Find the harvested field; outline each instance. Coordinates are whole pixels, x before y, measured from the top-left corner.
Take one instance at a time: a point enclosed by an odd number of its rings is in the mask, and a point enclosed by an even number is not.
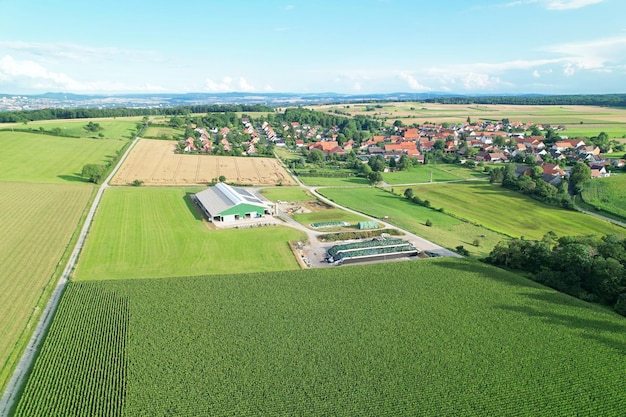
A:
[[[111,182],[115,185],[126,185],[137,179],[143,181],[145,185],[206,185],[223,175],[229,183],[252,185],[297,185],[277,160],[270,158],[262,158],[179,154],[175,154],[176,142],[168,141],[141,139]]]

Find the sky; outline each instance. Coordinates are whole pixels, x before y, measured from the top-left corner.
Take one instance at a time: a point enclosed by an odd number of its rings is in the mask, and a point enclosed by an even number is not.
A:
[[[460,94],[583,94],[626,93],[626,0],[331,0],[149,0],[62,0],[0,0],[0,93],[21,94],[60,92],[91,94],[217,92],[270,92],[367,94],[401,92],[436,92]]]

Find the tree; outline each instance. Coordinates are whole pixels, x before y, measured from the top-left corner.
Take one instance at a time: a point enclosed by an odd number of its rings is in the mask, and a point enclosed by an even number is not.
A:
[[[403,127],[404,124],[403,123],[401,120],[395,120],[393,124],[394,127]]]
[[[226,181],[226,177],[224,175],[220,175],[218,179],[220,183],[221,182],[225,182]]]
[[[83,127],[87,132],[95,133],[100,131],[103,130],[99,123],[94,123],[93,121],[89,121],[88,124]]]
[[[402,155],[399,160],[397,166],[398,169],[401,170],[407,170],[410,168],[411,164],[411,162],[407,155]]]
[[[373,171],[368,175],[368,179],[371,184],[377,184],[383,181],[383,177],[381,172],[379,171]]]
[[[410,200],[413,198],[414,194],[414,192],[412,188],[407,188],[404,192],[405,199],[406,198]]]
[[[101,182],[104,177],[106,173],[106,166],[98,164],[87,164],[82,168],[81,175],[83,177],[88,178],[89,181],[97,184]]]
[[[591,169],[587,164],[583,163],[577,163],[572,169],[570,175],[570,186],[574,194],[579,194],[582,192],[584,184],[587,181],[591,178]]]

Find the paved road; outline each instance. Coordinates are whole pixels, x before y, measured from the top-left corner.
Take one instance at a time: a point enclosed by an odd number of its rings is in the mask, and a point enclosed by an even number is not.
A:
[[[99,188],[95,198],[86,218],[82,228],[77,242],[72,252],[64,270],[47,304],[28,344],[9,382],[0,401],[0,416],[6,417],[17,399],[17,395],[24,382],[38,351],[58,305],[61,296],[63,292],[81,251],[100,200],[104,192],[108,187],[109,182],[140,138],[137,136],[120,159],[118,163]]]
[[[577,206],[576,209],[581,212],[598,218],[612,223],[620,226],[626,228],[626,223],[607,217],[594,212],[583,209]]]

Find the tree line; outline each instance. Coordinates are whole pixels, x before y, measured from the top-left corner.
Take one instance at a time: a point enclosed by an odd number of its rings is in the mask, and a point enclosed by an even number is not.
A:
[[[614,107],[622,107],[626,106],[626,94],[587,95],[581,94],[579,95],[532,95],[510,96],[465,96],[443,97],[437,97],[424,100],[426,102],[448,104],[499,104],[522,105],[586,105]]]
[[[204,105],[182,106],[167,108],[112,108],[108,109],[88,108],[63,109],[57,108],[4,112],[0,112],[0,123],[19,123],[43,120],[70,119],[97,118],[161,115],[178,116],[196,113],[250,112],[273,112],[275,108],[268,106],[255,104],[247,105],[243,104],[239,105]]]
[[[540,240],[516,239],[500,242],[485,259],[487,263],[517,271],[527,272],[532,280],[587,301],[600,303],[611,307],[620,314],[626,316],[626,239],[621,239],[615,235],[608,235],[598,238],[591,236],[558,237],[551,231]]]

